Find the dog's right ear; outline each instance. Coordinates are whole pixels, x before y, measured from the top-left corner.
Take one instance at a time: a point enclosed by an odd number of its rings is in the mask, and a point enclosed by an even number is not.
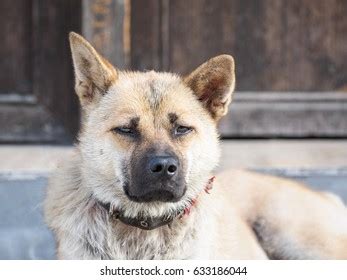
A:
[[[111,84],[116,80],[118,75],[116,69],[92,47],[90,43],[86,41],[83,37],[71,31],[69,38],[73,61],[75,76],[75,90],[80,100],[81,105],[84,110],[88,111],[96,105],[100,99],[107,91]]]

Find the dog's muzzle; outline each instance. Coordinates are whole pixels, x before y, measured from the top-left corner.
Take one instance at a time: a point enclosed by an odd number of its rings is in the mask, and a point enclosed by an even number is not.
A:
[[[177,202],[184,196],[186,189],[186,185],[184,179],[184,173],[181,162],[176,155],[172,153],[146,153],[136,162],[132,162],[131,173],[131,177],[129,183],[124,188],[124,190],[129,199],[136,202],[152,202],[156,201],[167,202]]]

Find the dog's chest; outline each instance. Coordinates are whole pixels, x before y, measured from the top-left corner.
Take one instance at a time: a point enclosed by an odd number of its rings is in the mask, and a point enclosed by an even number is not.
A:
[[[114,225],[112,231],[112,236],[109,237],[110,243],[109,252],[111,259],[188,259],[193,256],[197,241],[195,228],[191,227],[181,228],[175,224],[173,227],[166,226],[150,231],[146,231],[134,228],[129,229],[129,228],[122,225]]]

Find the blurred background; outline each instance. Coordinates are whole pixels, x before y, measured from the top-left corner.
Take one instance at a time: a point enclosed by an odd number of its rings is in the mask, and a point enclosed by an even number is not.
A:
[[[68,43],[68,31],[74,31],[83,35],[107,58],[120,69],[169,71],[185,75],[209,58],[222,53],[232,54],[236,60],[237,86],[230,112],[220,125],[223,153],[220,169],[232,167],[254,169],[300,180],[317,189],[331,190],[347,201],[347,1],[343,0],[214,0],[45,0],[0,0],[0,258],[34,259],[54,257],[54,243],[51,235],[43,224],[41,206],[47,179],[59,160],[69,155],[77,135],[79,124],[78,100],[73,90],[73,68]]]

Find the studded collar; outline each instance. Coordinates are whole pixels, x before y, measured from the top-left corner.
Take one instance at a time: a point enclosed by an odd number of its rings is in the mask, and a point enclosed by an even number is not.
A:
[[[183,216],[185,213],[184,208],[173,215],[167,216],[153,217],[140,215],[135,217],[126,217],[121,211],[117,210],[112,211],[110,205],[110,203],[105,204],[100,201],[97,202],[109,213],[111,219],[116,220],[118,220],[127,225],[139,228],[145,230],[152,230],[162,226],[170,224],[175,218],[179,216]]]
[[[153,217],[140,215],[135,217],[126,217],[122,211],[116,210],[112,211],[110,203],[104,203],[98,200],[97,199],[98,204],[102,206],[109,214],[113,220],[118,220],[127,225],[139,228],[145,230],[152,230],[157,228],[163,226],[170,224],[174,219],[178,218],[180,219],[184,217],[189,215],[191,211],[191,208],[196,204],[197,198],[193,200],[192,199],[189,206],[185,208],[180,209],[172,215],[168,216],[167,215],[158,217]],[[209,194],[209,192],[212,188],[213,183],[216,176],[212,176],[214,177],[210,178],[205,188],[205,192]]]

